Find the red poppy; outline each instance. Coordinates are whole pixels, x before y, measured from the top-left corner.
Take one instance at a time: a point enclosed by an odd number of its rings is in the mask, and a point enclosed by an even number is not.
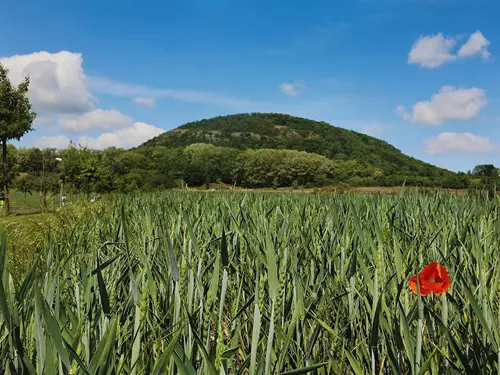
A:
[[[445,292],[449,289],[451,285],[451,281],[447,271],[446,267],[441,265],[436,262],[434,262],[424,267],[424,269],[418,274],[420,283],[420,293],[424,296],[432,292],[437,295],[439,295]],[[409,288],[417,295],[417,283],[416,274],[410,278],[409,283]]]

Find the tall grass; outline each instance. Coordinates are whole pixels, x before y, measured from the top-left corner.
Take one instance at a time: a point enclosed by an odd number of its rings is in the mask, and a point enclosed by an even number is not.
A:
[[[500,338],[498,334],[500,291],[499,249],[500,245],[499,204],[480,197],[453,197],[445,195],[404,194],[396,196],[338,194],[334,195],[312,195],[161,193],[131,195],[113,198],[78,214],[74,221],[70,210],[61,214],[62,229],[44,228],[40,252],[21,267],[14,260],[24,258],[8,252],[11,246],[4,238],[0,247],[0,371],[7,374],[306,374],[500,374]],[[408,278],[436,259],[447,267],[454,283],[447,295],[418,297],[407,288]],[[19,277],[22,267],[29,269]]]

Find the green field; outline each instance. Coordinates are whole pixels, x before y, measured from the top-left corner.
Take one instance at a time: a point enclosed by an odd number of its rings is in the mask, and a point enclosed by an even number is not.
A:
[[[94,205],[77,205],[48,214],[4,219],[0,224],[7,231],[8,243],[1,246],[0,267],[3,271],[0,286],[0,369],[2,373],[61,374],[306,374],[491,374],[500,372],[500,266],[497,259],[500,246],[499,202],[479,196],[454,196],[438,193],[403,193],[396,195],[359,194],[305,195],[249,193],[195,193],[167,192],[111,197]],[[418,297],[408,289],[408,279],[434,260],[448,267],[452,282],[451,290],[440,296],[430,295]]]
[[[9,193],[10,201],[10,206],[13,214],[18,214],[33,213],[42,211],[53,210],[60,206],[60,196],[55,194],[48,194],[46,198],[47,205],[45,207],[43,200],[43,196],[38,192],[32,192],[32,194],[26,194],[26,196],[22,193],[12,188]],[[67,203],[74,202],[87,201],[86,195],[82,193],[72,195],[72,197],[67,197]]]
[[[28,208],[34,208],[39,207],[43,205],[43,200],[41,195],[37,192],[30,194],[26,194],[26,196],[22,193],[15,190],[11,190],[9,195],[10,197],[10,204],[13,209]],[[47,205],[52,206],[55,204],[59,204],[59,196],[49,195],[47,197]]]

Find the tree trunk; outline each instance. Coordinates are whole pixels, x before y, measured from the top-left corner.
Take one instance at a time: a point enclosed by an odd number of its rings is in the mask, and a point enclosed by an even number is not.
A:
[[[7,154],[7,139],[6,137],[2,137],[2,156],[3,176],[3,180],[4,202],[4,215],[8,215],[10,210],[9,197],[8,177]]]

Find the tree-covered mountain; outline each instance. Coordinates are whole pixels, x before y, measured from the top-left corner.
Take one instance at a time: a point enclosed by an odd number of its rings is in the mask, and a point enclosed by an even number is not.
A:
[[[255,149],[295,150],[322,155],[336,162],[338,167],[347,162],[346,166],[355,162],[360,172],[357,177],[362,178],[370,178],[368,185],[375,184],[388,185],[398,185],[404,182],[420,185],[460,185],[455,173],[418,160],[406,155],[388,143],[373,137],[353,131],[333,126],[329,124],[283,114],[254,113],[223,116],[189,123],[167,132],[146,142],[139,149],[150,149],[160,146],[171,148],[183,148],[193,144],[201,143],[240,150]],[[360,181],[356,184],[366,184]]]

